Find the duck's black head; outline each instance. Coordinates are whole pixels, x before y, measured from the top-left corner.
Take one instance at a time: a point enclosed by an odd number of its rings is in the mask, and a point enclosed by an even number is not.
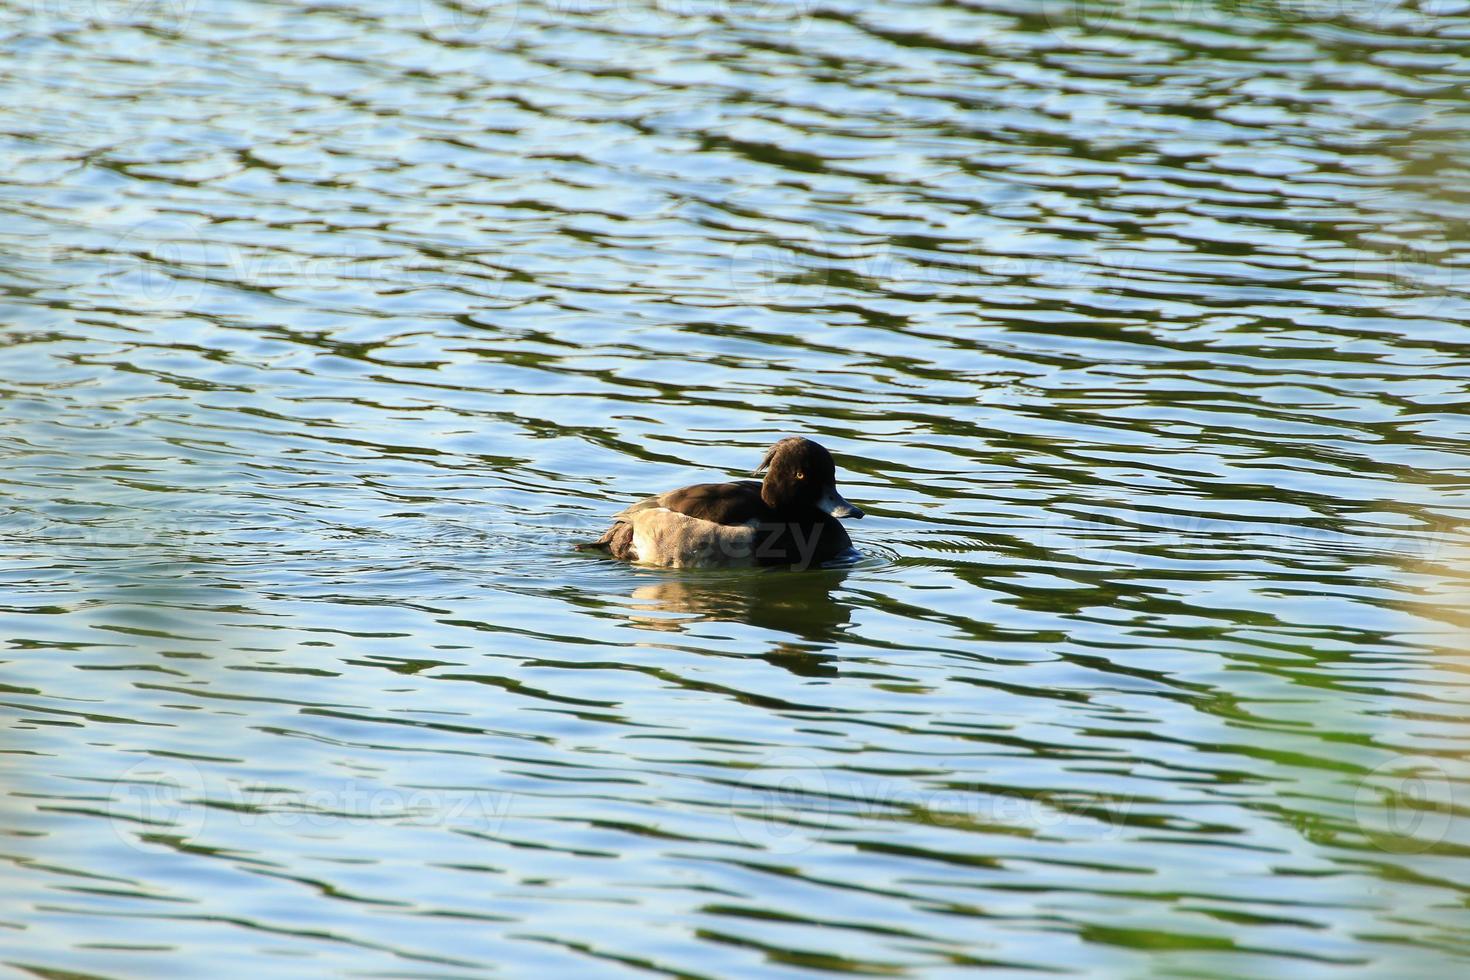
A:
[[[845,500],[837,490],[835,480],[835,465],[829,452],[818,443],[802,437],[788,437],[773,445],[755,472],[765,471],[761,494],[764,503],[773,510],[789,513],[814,508],[837,518],[862,518],[865,514],[860,508]]]

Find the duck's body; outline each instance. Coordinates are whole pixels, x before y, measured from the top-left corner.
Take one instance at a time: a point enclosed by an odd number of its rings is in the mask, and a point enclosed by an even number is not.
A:
[[[835,486],[835,467],[826,449],[807,439],[789,438],[774,445],[759,469],[767,469],[765,480],[698,484],[644,499],[614,516],[614,525],[598,540],[583,547],[605,551],[617,559],[670,567],[742,567],[772,565],[806,567],[853,554],[851,540],[837,517],[862,518],[863,512],[840,497]]]

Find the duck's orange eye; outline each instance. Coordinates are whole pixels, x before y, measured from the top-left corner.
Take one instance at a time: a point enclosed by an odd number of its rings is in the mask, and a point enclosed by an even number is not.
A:
[[[804,480],[804,472],[798,471],[795,477],[799,480]]]

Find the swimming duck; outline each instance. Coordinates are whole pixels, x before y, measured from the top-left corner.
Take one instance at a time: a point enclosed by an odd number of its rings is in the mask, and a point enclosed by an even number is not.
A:
[[[750,480],[692,485],[638,501],[613,517],[614,523],[599,540],[578,546],[584,550],[599,550],[621,560],[668,567],[738,567],[780,565],[803,567],[857,554],[839,518],[862,518],[865,512],[842,497],[835,485],[835,465],[830,453],[818,443],[802,437],[788,437],[771,446],[754,474],[766,473],[762,482]]]

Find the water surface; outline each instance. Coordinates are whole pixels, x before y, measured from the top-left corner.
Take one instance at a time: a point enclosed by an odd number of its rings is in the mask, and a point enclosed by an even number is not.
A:
[[[1467,461],[1470,8],[1461,3],[1136,2],[496,3],[37,0],[0,13],[0,754],[0,962],[32,975],[164,976],[218,969],[288,975],[945,974],[975,968],[1201,976],[1424,976],[1464,970],[1470,893]],[[811,573],[682,573],[628,567],[572,551],[632,499],[685,483],[740,476],[783,434],[815,437],[837,453],[860,563]]]

